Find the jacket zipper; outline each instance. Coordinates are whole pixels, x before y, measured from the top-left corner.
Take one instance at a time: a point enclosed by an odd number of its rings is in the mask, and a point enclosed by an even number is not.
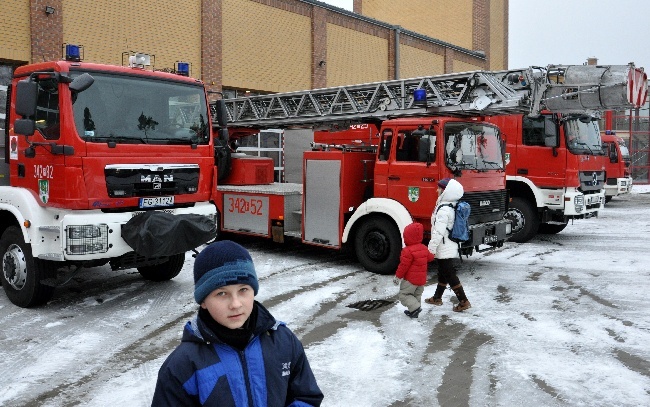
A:
[[[248,406],[254,407],[254,405],[251,388],[248,375],[248,369],[245,356],[245,350],[243,351],[238,351],[239,358],[241,363],[244,376],[244,381],[246,385],[246,391],[248,399]]]

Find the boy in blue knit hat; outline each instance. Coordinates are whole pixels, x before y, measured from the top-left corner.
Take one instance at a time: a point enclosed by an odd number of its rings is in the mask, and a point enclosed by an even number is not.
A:
[[[159,370],[152,406],[284,406],[299,407],[320,406],[323,396],[317,384],[300,341],[282,322],[276,321],[269,311],[253,298],[260,288],[251,256],[245,248],[231,241],[219,241],[209,245],[196,257],[194,265],[195,299],[200,306],[196,318],[185,325],[181,343],[167,358]]]

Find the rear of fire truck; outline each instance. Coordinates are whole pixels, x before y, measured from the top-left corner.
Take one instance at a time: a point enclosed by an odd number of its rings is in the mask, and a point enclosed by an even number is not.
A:
[[[77,49],[66,46],[66,60],[23,66],[15,71],[8,102],[6,141],[9,185],[0,185],[0,257],[2,261],[1,281],[8,298],[17,306],[28,307],[48,302],[56,286],[82,268],[110,264],[114,270],[134,268],[146,279],[160,281],[176,277],[183,265],[186,252],[214,238],[216,209],[210,201],[214,180],[214,165],[210,117],[205,89],[202,83],[187,76],[186,64],[174,74],[146,70],[146,55],[131,58],[130,66],[111,66],[82,62]]]

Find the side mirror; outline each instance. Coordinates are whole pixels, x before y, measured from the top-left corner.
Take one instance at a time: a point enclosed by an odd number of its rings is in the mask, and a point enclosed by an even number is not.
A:
[[[77,93],[82,92],[90,87],[94,83],[94,79],[91,75],[87,73],[83,73],[77,77],[70,83],[69,88],[72,92]]]
[[[35,121],[30,119],[17,119],[14,123],[14,133],[26,136],[30,136],[34,134],[35,130]]]
[[[215,104],[216,109],[217,121],[218,126],[223,128],[227,126],[228,120],[228,111],[226,107],[225,101],[222,99],[216,101],[216,106]]]
[[[16,103],[15,110],[17,114],[23,117],[30,117],[35,116],[37,103],[38,91],[38,83],[29,79],[18,81],[16,89]]]

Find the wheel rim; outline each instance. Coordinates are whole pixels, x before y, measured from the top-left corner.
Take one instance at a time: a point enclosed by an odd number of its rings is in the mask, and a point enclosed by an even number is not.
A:
[[[514,209],[510,209],[506,214],[505,218],[511,221],[512,229],[513,234],[518,232],[524,228],[525,222],[525,218],[522,212],[518,210]]]
[[[378,231],[372,231],[366,235],[366,237],[364,240],[364,249],[367,255],[371,260],[379,262],[384,260],[388,257],[389,245],[387,237],[382,233]]]
[[[25,286],[27,275],[27,266],[24,253],[20,246],[13,244],[11,244],[4,255],[2,263],[4,279],[16,290],[20,290]]]

